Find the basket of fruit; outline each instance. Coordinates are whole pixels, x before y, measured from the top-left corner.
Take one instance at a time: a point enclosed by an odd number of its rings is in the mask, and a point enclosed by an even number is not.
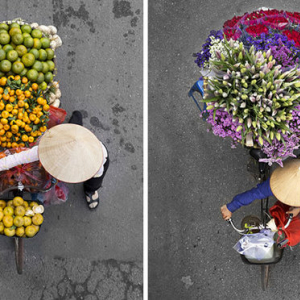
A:
[[[17,196],[12,199],[6,200],[0,200],[0,234],[9,237],[31,238],[35,236],[39,231],[44,219],[43,215],[44,211],[44,206],[38,201],[28,201],[19,196]]]
[[[57,29],[53,26],[40,25],[36,23],[29,24],[20,19],[16,19],[12,21],[6,21],[0,22],[0,143],[0,147],[5,148],[29,147],[47,128],[51,106],[55,107],[59,107],[61,94],[58,81],[53,81],[57,70],[56,68],[55,49],[62,45],[61,39],[57,34]]]

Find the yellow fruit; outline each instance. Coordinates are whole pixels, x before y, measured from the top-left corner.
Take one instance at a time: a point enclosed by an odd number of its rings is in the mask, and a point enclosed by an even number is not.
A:
[[[14,210],[12,206],[8,206],[4,208],[3,212],[5,216],[8,215],[12,216],[14,212]]]
[[[26,211],[24,206],[18,206],[16,207],[14,212],[16,216],[22,216],[22,218],[25,214],[25,210]]]
[[[9,227],[13,226],[13,221],[14,223],[13,217],[10,215],[5,215],[2,220],[3,223],[5,227]]]
[[[6,205],[12,207],[13,207],[13,201],[11,200],[9,201],[8,201]]]
[[[40,225],[42,224],[44,219],[42,215],[38,213],[39,214],[35,214],[32,218],[32,223],[35,225]]]
[[[34,206],[38,206],[39,204],[37,202],[33,201],[30,203],[30,207],[32,208]]]
[[[0,221],[2,221],[2,220],[4,216],[4,215],[3,211],[0,211]]]
[[[24,225],[25,221],[24,223],[24,218],[21,216],[16,216],[14,219],[14,224],[16,227],[20,227]]]
[[[37,232],[37,230],[34,226],[30,225],[31,226],[27,226],[25,229],[25,233],[27,237],[33,237]]]
[[[0,200],[0,207],[2,208],[6,207],[6,201],[2,200]]]
[[[14,206],[18,206],[23,205],[24,201],[22,197],[17,196],[13,198],[13,204]]]
[[[35,228],[36,232],[39,232],[40,228],[40,226],[32,224],[31,226],[33,226]]]
[[[24,236],[25,232],[25,230],[23,226],[22,227],[18,227],[16,230],[15,234],[20,237]]]
[[[15,235],[15,229],[13,228],[6,228],[5,227],[4,232],[5,235],[10,237]]]
[[[4,225],[3,222],[0,222],[0,234],[3,234],[4,229]]]
[[[24,201],[23,206],[26,208],[30,207],[29,206],[28,202],[26,201]]]
[[[26,216],[24,216],[24,226],[26,227],[32,224],[32,221],[30,217]]]

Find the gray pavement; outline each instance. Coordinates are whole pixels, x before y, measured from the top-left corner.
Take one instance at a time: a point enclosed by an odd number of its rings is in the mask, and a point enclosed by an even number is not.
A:
[[[45,212],[45,221],[40,233],[33,239],[25,242],[25,263],[23,275],[17,275],[14,264],[12,240],[5,238],[0,239],[0,300],[29,299],[88,299],[142,299],[143,275],[142,261],[143,257],[143,205],[142,176],[143,172],[142,143],[143,124],[142,119],[142,2],[137,0],[126,1],[120,0],[111,1],[97,0],[77,1],[65,0],[41,1],[43,0],[27,1],[6,0],[1,2],[0,20],[8,20],[21,17],[30,23],[35,22],[46,25],[54,24],[58,29],[58,35],[62,38],[63,44],[56,52],[58,73],[56,79],[60,82],[62,107],[67,111],[69,118],[73,110],[80,110],[83,114],[84,126],[91,130],[108,148],[111,162],[100,193],[100,207],[95,211],[90,211],[86,205],[81,184],[69,185],[69,200],[65,204],[48,207]]]
[[[211,1],[154,1],[149,1],[149,186],[149,300],[156,300],[257,299],[299,299],[300,291],[298,285],[299,280],[300,254],[299,246],[286,250],[282,261],[271,268],[270,287],[266,292],[262,292],[260,285],[260,268],[243,264],[239,256],[232,248],[239,238],[235,232],[222,220],[219,207],[231,200],[234,195],[254,186],[256,182],[246,168],[249,156],[247,150],[240,147],[231,150],[231,142],[215,136],[207,130],[207,125],[199,118],[197,108],[193,102],[187,95],[189,89],[199,77],[199,70],[194,61],[192,54],[198,51],[211,30],[220,29],[223,23],[234,16],[264,6],[293,11],[299,10],[298,1],[221,1],[217,0]],[[259,201],[240,210],[233,215],[238,224],[245,214],[259,214]]]

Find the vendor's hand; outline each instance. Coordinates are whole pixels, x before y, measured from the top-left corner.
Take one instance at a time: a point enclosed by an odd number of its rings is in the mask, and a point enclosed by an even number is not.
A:
[[[221,211],[223,219],[226,220],[230,219],[232,215],[232,212],[229,211],[226,205],[224,205],[221,207]]]
[[[300,207],[290,207],[289,211],[286,212],[286,214],[293,214],[293,218],[294,217],[298,215],[300,211]]]

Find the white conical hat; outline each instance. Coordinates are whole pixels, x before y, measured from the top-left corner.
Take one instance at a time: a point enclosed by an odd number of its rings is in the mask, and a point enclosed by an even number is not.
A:
[[[272,174],[270,180],[270,186],[273,193],[276,198],[280,201],[288,205],[293,206],[300,206],[300,159],[292,159],[283,163],[283,167],[278,167]]]
[[[38,149],[39,160],[46,171],[55,178],[64,182],[73,183],[83,182],[95,175],[102,165],[103,161],[103,154],[101,142],[98,139],[92,132],[82,126],[74,124],[62,124],[55,126],[45,132],[40,141]]]

